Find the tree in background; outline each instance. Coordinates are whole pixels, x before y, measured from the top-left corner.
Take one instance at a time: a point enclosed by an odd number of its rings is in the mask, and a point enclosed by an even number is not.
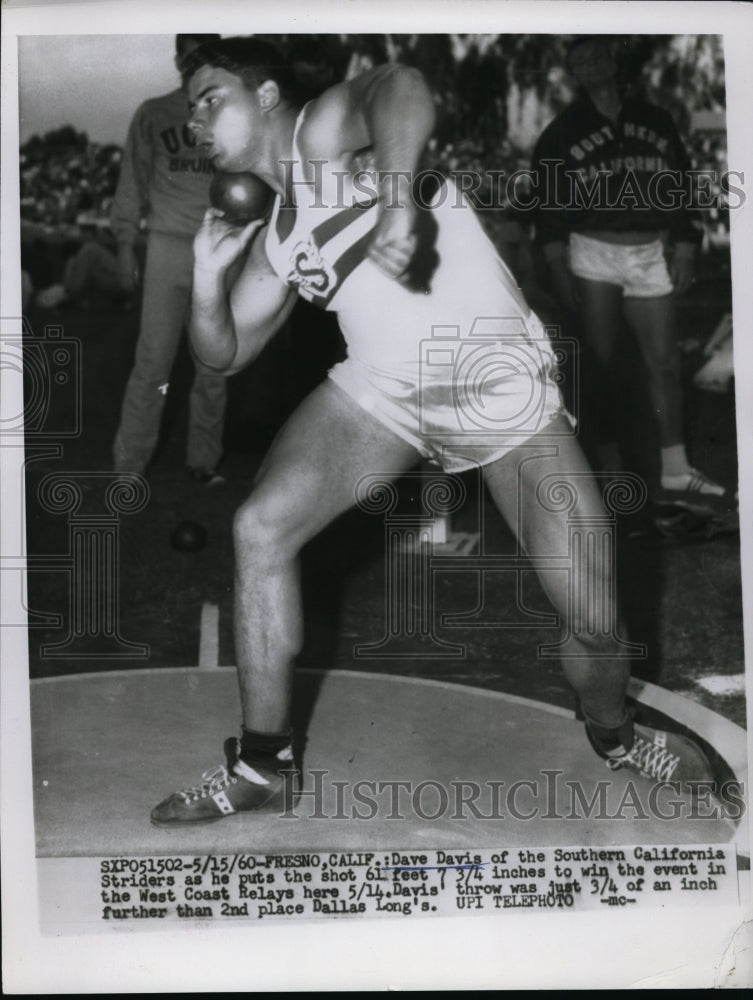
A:
[[[519,34],[383,35],[344,34],[340,35],[269,35],[296,64],[304,86],[303,97],[312,97],[338,79],[352,77],[375,64],[396,60],[421,69],[435,94],[439,118],[425,165],[445,171],[472,170],[486,180],[477,193],[481,204],[492,203],[488,170],[514,171],[528,166],[534,142],[547,123],[573,98],[572,84],[564,68],[566,47],[572,36]],[[724,62],[720,36],[624,35],[620,48],[625,76],[634,79],[647,98],[671,111],[697,168],[722,172],[726,167],[726,135],[723,128],[692,130],[699,112],[711,112],[723,126],[725,105]],[[106,197],[116,162],[108,148],[107,164],[95,163],[87,137],[68,126],[29,140],[22,149],[22,162],[34,172],[34,197],[45,187],[58,182],[60,170],[47,171],[39,165],[75,161],[74,183],[82,156],[95,175],[96,202]],[[494,236],[498,212],[486,212],[484,221]],[[724,223],[723,210],[707,220],[713,229]]]
[[[473,170],[484,180],[475,197],[481,206],[495,203],[489,170],[502,170],[509,174],[529,166],[532,147],[545,126],[574,96],[573,84],[565,69],[565,53],[572,36],[552,35],[412,35],[342,35],[337,41],[350,53],[346,75],[350,77],[377,63],[396,60],[421,69],[436,96],[438,118],[426,165],[445,171]],[[645,98],[666,108],[673,115],[696,169],[715,171],[718,177],[726,168],[725,95],[722,40],[720,36],[623,35],[620,47],[623,74]],[[493,239],[501,240],[505,212],[482,212],[482,219]],[[709,211],[703,220],[709,232],[729,229],[724,207]],[[704,129],[694,128],[700,112],[707,112]],[[716,182],[711,188],[719,198],[724,194]]]

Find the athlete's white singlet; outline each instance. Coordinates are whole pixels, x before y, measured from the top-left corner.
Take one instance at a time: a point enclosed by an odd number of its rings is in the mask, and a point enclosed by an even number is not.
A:
[[[315,167],[318,182],[314,191],[304,180],[297,138],[305,108],[297,122],[291,166],[297,212],[293,230],[282,243],[277,232],[279,201],[277,197],[266,238],[266,252],[276,273],[312,303],[337,313],[350,356],[383,369],[418,362],[420,341],[431,336],[433,325],[459,325],[463,337],[477,316],[527,317],[530,311],[515,281],[484,232],[470,204],[453,184],[445,180],[436,192],[430,214],[437,223],[436,249],[440,261],[430,281],[430,294],[411,290],[387,276],[365,256],[378,211],[373,173],[354,178],[337,164],[325,163]],[[424,187],[428,192],[433,176],[427,174]]]
[[[551,348],[539,320],[530,310],[512,276],[481,227],[473,208],[452,182],[427,173],[420,200],[431,208],[419,210],[418,270],[433,261],[424,290],[415,290],[384,274],[366,255],[379,210],[373,171],[354,172],[352,164],[311,161],[315,184],[306,183],[297,140],[305,109],[296,121],[291,172],[296,210],[292,230],[286,235],[278,195],[267,231],[265,249],[276,274],[313,304],[337,313],[348,351],[348,358],[329,375],[363,407],[426,455],[452,471],[493,460],[542,428],[562,407],[557,386],[550,380]],[[433,199],[427,193],[433,179]]]

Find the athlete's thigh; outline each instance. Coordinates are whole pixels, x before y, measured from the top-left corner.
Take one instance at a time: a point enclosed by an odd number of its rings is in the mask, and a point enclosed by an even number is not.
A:
[[[339,515],[355,504],[357,483],[370,474],[378,474],[388,479],[396,478],[421,459],[418,452],[370,415],[329,379],[325,379],[300,405],[281,430],[262,463],[250,501],[257,515],[274,524],[285,534],[285,542],[295,548],[305,543]]]
[[[664,362],[674,354],[677,344],[675,300],[673,294],[655,297],[643,297],[631,296],[625,298],[624,305],[626,318],[637,340],[644,358],[650,365]]]
[[[553,434],[552,430],[567,431],[564,422],[537,435],[528,442],[484,468],[484,478],[495,503],[529,556],[557,558],[567,556],[569,543],[568,520],[574,518],[590,518],[604,515],[601,496],[588,463],[577,441],[566,433]],[[556,607],[564,611],[567,605],[567,574],[560,568],[544,566],[538,570],[539,579]]]

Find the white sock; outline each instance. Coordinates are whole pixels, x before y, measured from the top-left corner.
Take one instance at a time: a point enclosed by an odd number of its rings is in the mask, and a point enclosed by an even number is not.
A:
[[[661,457],[662,477],[682,475],[689,472],[691,468],[686,453],[685,445],[681,443],[661,448]]]

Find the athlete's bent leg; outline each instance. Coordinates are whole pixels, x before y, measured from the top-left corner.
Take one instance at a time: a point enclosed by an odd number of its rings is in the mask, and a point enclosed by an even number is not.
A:
[[[567,571],[539,568],[539,578],[569,634],[567,653],[562,660],[564,672],[580,699],[590,743],[611,768],[625,767],[648,779],[675,780],[692,795],[699,783],[713,781],[713,771],[701,750],[687,737],[634,725],[626,704],[630,661],[614,654],[625,650],[618,635],[618,617],[613,579],[613,561],[592,556]],[[493,498],[530,556],[561,556],[569,554],[567,518],[589,519],[602,517],[602,503],[584,456],[576,442],[564,434],[552,436],[553,426],[483,470]],[[553,475],[574,495],[574,505],[564,512],[545,509],[536,493],[543,476]],[[539,458],[531,445],[545,445]],[[589,600],[575,600],[574,594],[588,595]],[[604,630],[604,622],[612,622],[613,628]],[[556,455],[551,454],[556,441]]]
[[[529,556],[568,556],[568,518],[604,516],[601,499],[582,450],[562,425],[560,434],[552,434],[558,429],[551,425],[545,432],[484,468],[484,476],[494,501]],[[582,566],[573,566],[570,572],[552,568],[539,569],[538,574],[544,590],[561,616],[562,624],[572,638],[563,665],[564,672],[577,693],[584,711],[589,717],[608,727],[619,727],[625,718],[625,698],[630,669],[628,660],[609,655],[620,651],[617,636],[604,633],[603,622],[617,622],[611,563],[591,558]],[[543,477],[551,475],[568,484],[575,497],[575,506],[570,510],[552,511],[543,507],[537,495],[537,488]],[[579,612],[583,617],[578,621],[568,620],[577,605],[570,597],[587,585],[595,600],[584,602]],[[546,445],[539,456],[532,446],[538,443]],[[579,578],[581,571],[590,575],[587,581]]]
[[[200,785],[173,793],[152,810],[152,823],[167,827],[212,822],[234,813],[286,807],[291,756],[290,699],[294,661],[302,643],[302,615],[297,556],[303,545],[355,502],[358,481],[374,471],[395,478],[418,461],[418,453],[368,414],[328,379],[303,402],[279,434],[266,458],[252,494],[238,511],[234,523],[236,562],[235,597],[235,629],[237,668],[243,716],[242,737],[225,741],[226,765],[205,773]]]
[[[373,472],[396,477],[420,459],[417,452],[362,409],[328,379],[303,402],[279,434],[266,457],[251,496],[238,511],[234,523],[236,562],[235,601],[236,656],[245,727],[262,732],[281,732],[289,725],[289,700],[293,662],[302,642],[302,629],[297,557],[303,545],[355,503],[355,489],[361,477]]]

